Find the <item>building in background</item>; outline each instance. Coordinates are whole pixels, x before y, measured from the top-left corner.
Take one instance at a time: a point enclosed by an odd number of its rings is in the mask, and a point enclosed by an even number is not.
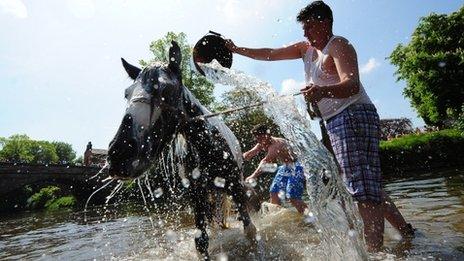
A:
[[[410,134],[414,132],[411,120],[407,118],[399,118],[397,119],[384,119],[380,120],[380,127],[381,135],[380,135],[382,140],[387,140],[407,134]]]
[[[108,154],[108,150],[102,149],[93,149],[92,147],[92,143],[89,141],[87,145],[86,151],[84,153],[84,166],[96,166],[103,167],[106,163],[106,159]]]

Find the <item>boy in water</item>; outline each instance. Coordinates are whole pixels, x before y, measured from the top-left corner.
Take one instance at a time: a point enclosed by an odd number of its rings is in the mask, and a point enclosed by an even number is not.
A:
[[[302,214],[307,207],[305,203],[301,198],[303,193],[305,180],[303,172],[303,167],[298,163],[294,154],[285,139],[271,136],[270,131],[266,125],[259,125],[252,129],[252,133],[257,141],[258,142],[255,147],[243,154],[244,160],[249,160],[255,156],[261,151],[265,151],[267,154],[261,161],[258,167],[245,181],[249,183],[254,183],[263,172],[263,170],[267,165],[279,162],[281,164],[278,169],[270,188],[270,202],[273,204],[280,205],[279,192],[284,193],[294,207]]]

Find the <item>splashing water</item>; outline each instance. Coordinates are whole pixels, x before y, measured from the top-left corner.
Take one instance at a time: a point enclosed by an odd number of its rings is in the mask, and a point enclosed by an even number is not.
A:
[[[215,83],[244,88],[256,94],[264,103],[263,107],[265,114],[279,126],[281,132],[288,141],[299,161],[304,166],[309,200],[309,205],[315,221],[313,224],[318,232],[320,243],[318,247],[323,251],[316,251],[322,256],[315,256],[311,254],[311,258],[335,260],[350,259],[356,260],[367,259],[367,255],[362,238],[360,218],[356,210],[352,199],[342,182],[339,175],[337,166],[330,152],[320,143],[315,135],[311,132],[309,116],[301,102],[302,97],[284,96],[279,96],[270,84],[237,71],[221,67],[218,62],[214,61],[212,63],[200,65],[207,78]]]

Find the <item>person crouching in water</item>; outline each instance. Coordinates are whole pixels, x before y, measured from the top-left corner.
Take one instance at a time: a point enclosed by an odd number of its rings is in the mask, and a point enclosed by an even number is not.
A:
[[[295,155],[291,150],[287,140],[277,137],[272,136],[268,127],[262,124],[256,126],[252,129],[252,133],[258,143],[250,150],[244,153],[243,156],[244,160],[249,160],[257,155],[262,151],[266,152],[266,156],[261,161],[256,170],[244,180],[248,183],[254,183],[263,172],[267,165],[275,163],[279,163],[280,165],[270,187],[270,203],[280,205],[279,193],[285,193],[285,196],[298,211],[299,213],[303,214],[307,206],[302,199],[302,195],[304,190],[304,184],[305,180],[303,168],[297,160]]]

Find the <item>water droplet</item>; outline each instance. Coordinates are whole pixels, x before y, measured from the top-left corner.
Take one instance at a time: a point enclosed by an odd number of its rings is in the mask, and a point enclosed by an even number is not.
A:
[[[188,188],[190,185],[190,181],[186,178],[184,178],[181,180],[183,187]]]
[[[257,240],[255,241],[260,241],[261,239],[261,235],[257,234],[255,238]]]
[[[163,194],[163,189],[160,187],[161,188],[157,188],[154,192],[155,199],[156,198],[160,198]]]
[[[192,172],[192,177],[193,179],[197,179],[199,178],[201,174],[199,168],[195,168]]]
[[[438,66],[442,68],[446,66],[446,62],[442,61],[441,60],[438,64]]]
[[[285,200],[285,192],[281,190],[281,191],[278,192],[278,196],[281,200]]]
[[[312,224],[315,223],[317,219],[312,212],[307,212],[309,213],[305,214],[304,218],[304,222],[308,224]]]
[[[223,153],[223,157],[224,159],[228,159],[230,155],[229,153],[224,151]]]
[[[177,235],[174,231],[170,230],[167,230],[165,236],[166,236],[166,240],[172,243],[176,241],[177,239]]]
[[[219,253],[217,257],[217,260],[220,261],[228,261],[228,257],[226,253]]]
[[[257,183],[256,179],[252,178],[250,179],[248,179],[246,183],[246,186],[254,188],[252,187],[254,187],[258,184]]]
[[[214,180],[214,183],[216,187],[223,188],[225,187],[226,180],[225,179],[220,177],[216,177]]]
[[[202,231],[199,229],[195,229],[194,236],[195,238],[199,238],[202,234]]]
[[[266,163],[261,165],[261,171],[264,172],[271,172],[271,173],[276,171],[278,167],[279,166],[275,163]]]
[[[351,228],[348,232],[349,237],[355,237],[356,235],[356,231],[352,229]]]
[[[247,190],[246,193],[247,196],[250,197],[252,196],[252,191],[251,190]]]

